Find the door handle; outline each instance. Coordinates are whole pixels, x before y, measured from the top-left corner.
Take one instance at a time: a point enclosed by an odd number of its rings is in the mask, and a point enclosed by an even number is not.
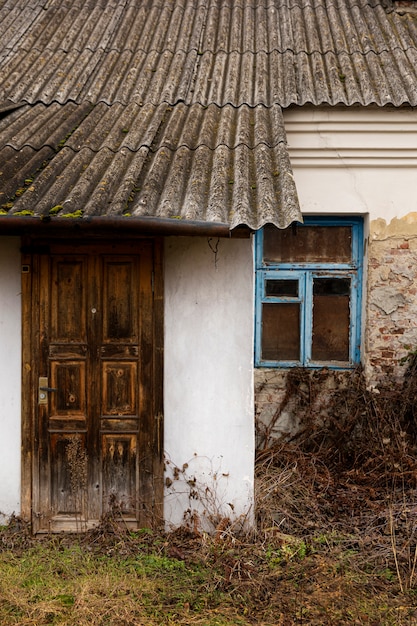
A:
[[[48,405],[48,392],[55,392],[59,390],[57,388],[53,388],[48,386],[48,377],[39,377],[38,388],[38,401],[39,405]]]

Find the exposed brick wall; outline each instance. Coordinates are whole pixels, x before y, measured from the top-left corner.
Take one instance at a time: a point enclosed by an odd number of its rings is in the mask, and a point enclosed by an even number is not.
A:
[[[366,310],[364,360],[367,378],[377,384],[388,376],[397,379],[402,377],[405,368],[400,364],[401,359],[406,356],[408,352],[417,348],[417,238],[391,237],[386,239],[370,241],[367,288],[368,293]]]
[[[298,373],[296,377],[297,383],[295,390],[293,384],[288,385],[289,370],[260,368],[255,370],[255,408],[256,430],[256,446],[258,450],[268,447],[275,440],[288,440],[296,434],[300,428],[298,412],[301,406],[317,419],[317,424],[329,408],[329,396],[337,390],[345,388],[353,371],[343,371],[317,370],[305,371],[305,375]],[[292,388],[288,394],[288,387]]]

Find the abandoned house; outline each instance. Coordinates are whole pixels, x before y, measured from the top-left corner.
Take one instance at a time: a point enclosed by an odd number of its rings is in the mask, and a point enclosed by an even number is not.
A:
[[[14,512],[31,521],[34,532],[72,531],[94,527],[106,513],[117,512],[131,528],[161,522],[178,526],[193,509],[249,521],[253,520],[255,421],[266,424],[275,410],[290,368],[325,369],[336,378],[361,363],[371,386],[386,376],[401,377],[399,361],[417,342],[417,1],[391,0],[0,0],[0,512],[6,517]],[[288,414],[277,426],[277,437],[292,428]]]

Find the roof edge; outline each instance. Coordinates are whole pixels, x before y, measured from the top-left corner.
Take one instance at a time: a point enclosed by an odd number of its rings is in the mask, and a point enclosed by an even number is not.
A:
[[[176,235],[230,237],[231,233],[229,224],[218,222],[206,222],[168,218],[140,217],[114,217],[100,216],[77,218],[18,216],[0,216],[0,235],[47,234],[68,234],[75,235],[79,234],[92,235],[110,234],[114,236],[121,235],[125,236],[142,234],[149,235]]]

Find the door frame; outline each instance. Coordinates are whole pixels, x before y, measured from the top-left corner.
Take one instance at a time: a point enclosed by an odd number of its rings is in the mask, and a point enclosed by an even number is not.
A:
[[[152,370],[153,386],[152,403],[153,431],[150,435],[149,445],[152,449],[152,493],[148,496],[152,504],[152,511],[146,526],[156,526],[163,525],[163,495],[164,487],[163,478],[164,466],[163,443],[163,343],[164,335],[163,312],[163,239],[159,237],[133,237],[112,239],[95,237],[79,239],[34,237],[27,236],[22,239],[21,261],[22,265],[22,359],[21,482],[21,514],[24,519],[30,520],[32,529],[36,533],[37,525],[36,512],[33,508],[34,491],[36,434],[35,421],[37,414],[38,390],[38,370],[40,341],[39,335],[40,321],[38,296],[40,287],[40,256],[53,252],[54,247],[69,246],[76,252],[80,252],[85,248],[109,246],[120,249],[121,244],[131,252],[140,247],[141,242],[152,243],[153,262],[152,285],[153,296],[152,345]]]

